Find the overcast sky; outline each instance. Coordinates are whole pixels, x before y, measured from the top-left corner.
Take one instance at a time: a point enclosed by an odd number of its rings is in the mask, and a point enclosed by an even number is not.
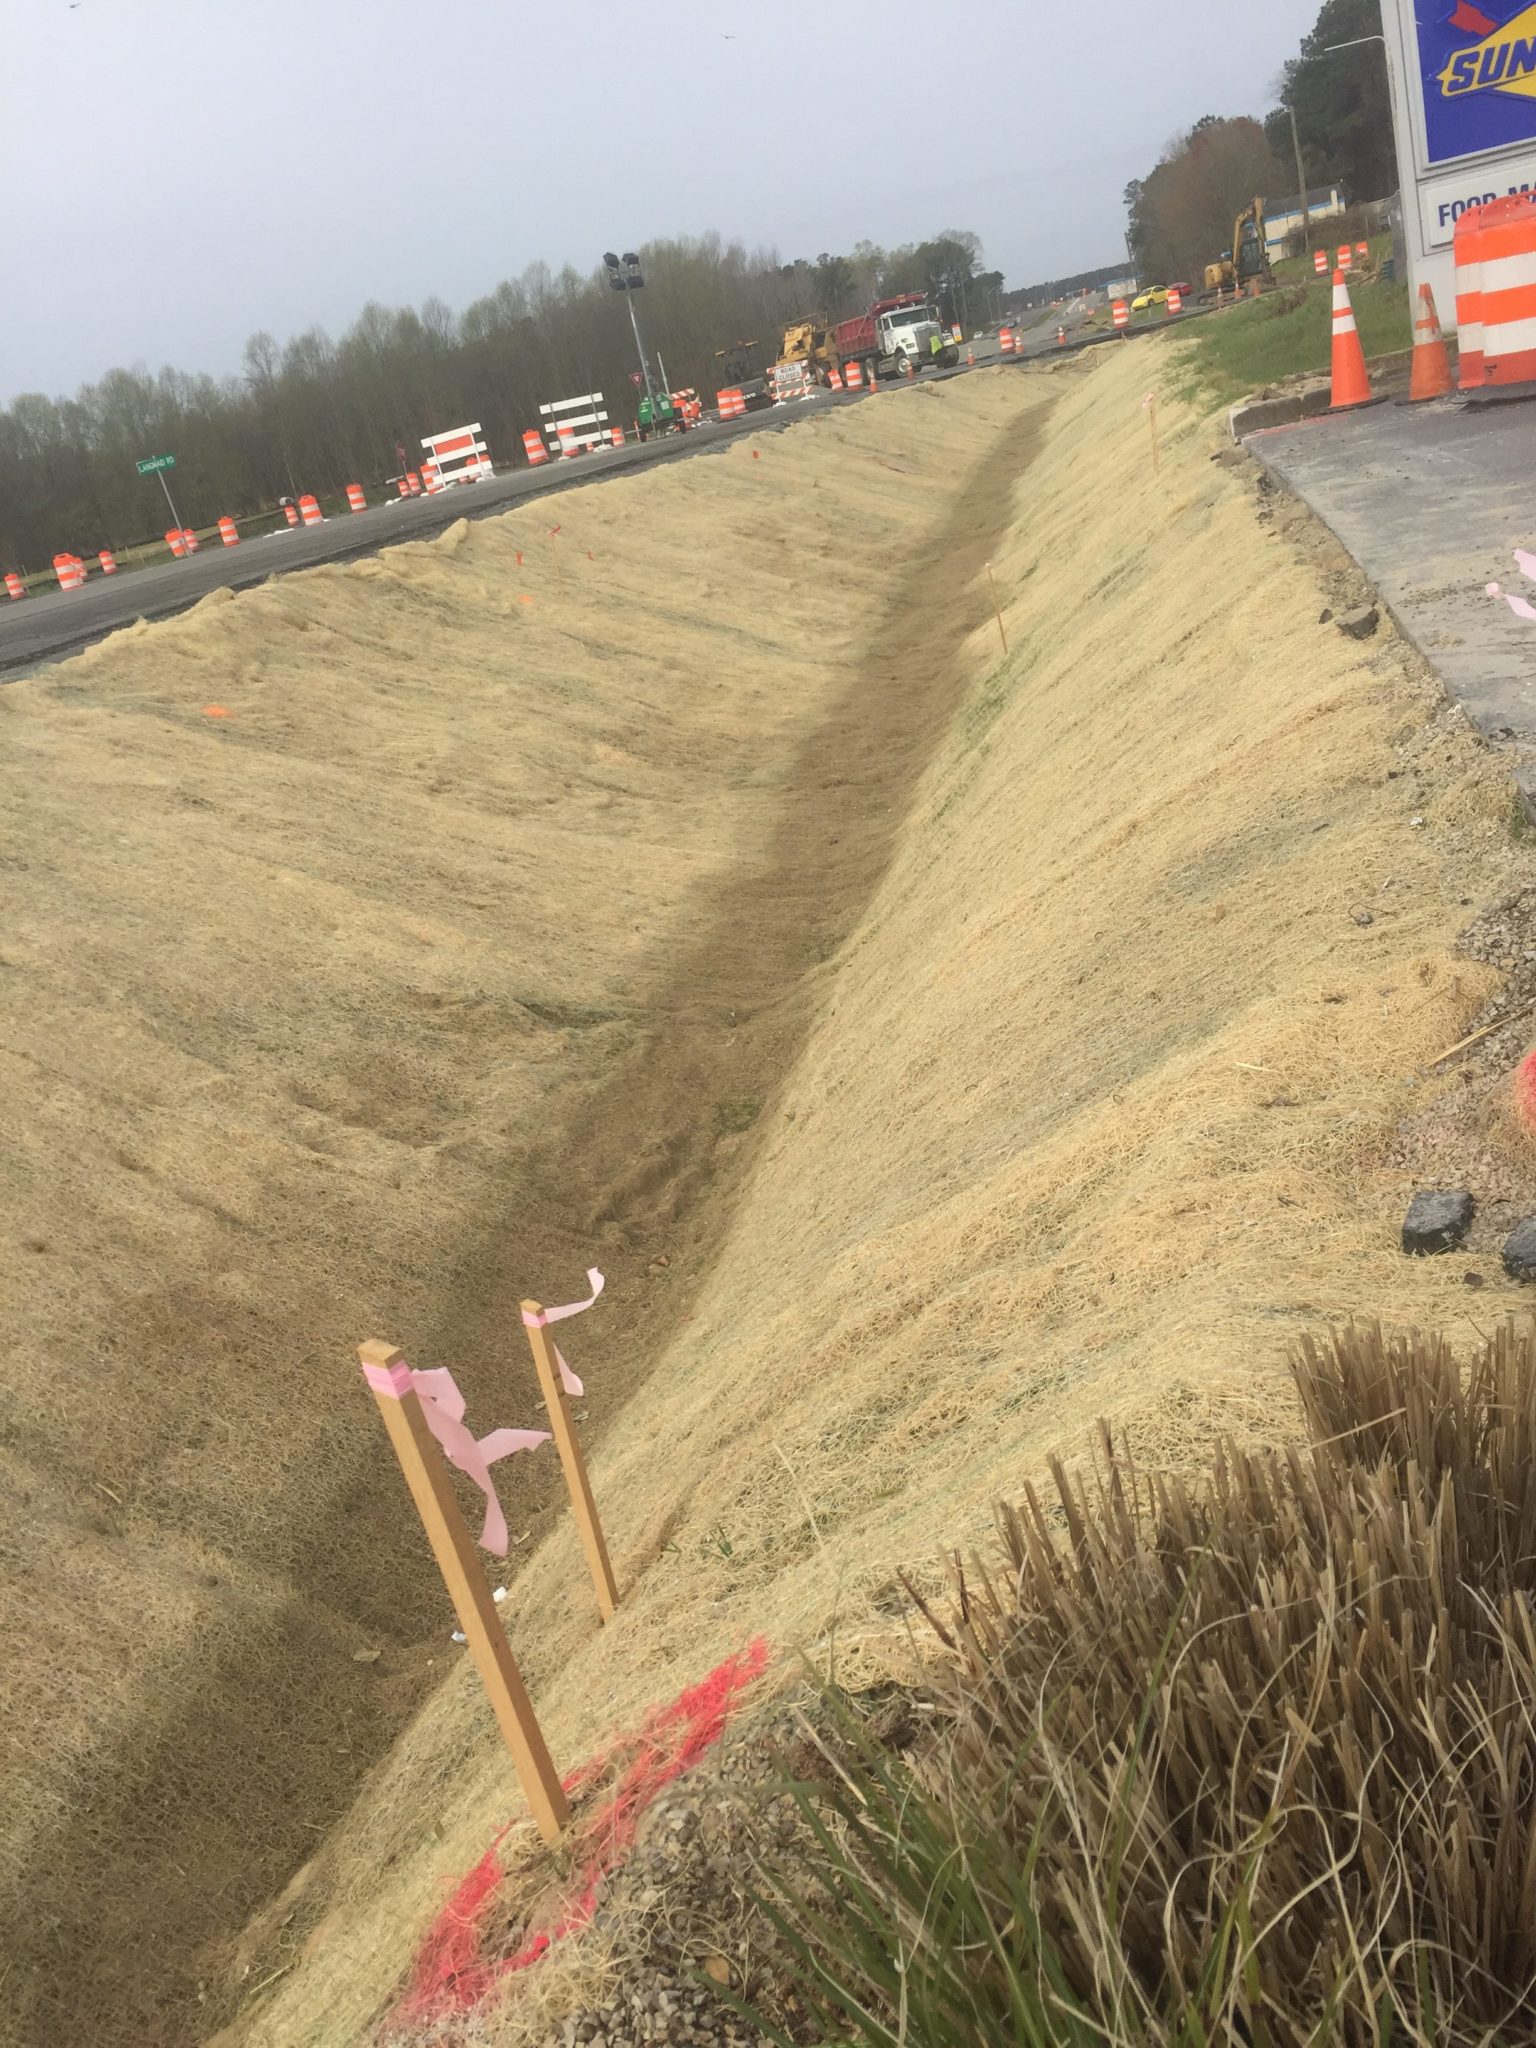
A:
[[[1315,21],[1320,0],[860,0],[543,0],[0,0],[0,403],[29,388],[64,394],[117,363],[232,372],[247,334],[264,326],[283,338],[317,321],[338,333],[368,299],[414,304],[435,293],[457,309],[535,259],[587,269],[605,248],[711,229],[794,256],[919,239],[944,227],[972,228],[1014,285],[1113,261],[1123,249],[1121,192],[1177,130],[1204,113],[1264,112],[1280,67]]]

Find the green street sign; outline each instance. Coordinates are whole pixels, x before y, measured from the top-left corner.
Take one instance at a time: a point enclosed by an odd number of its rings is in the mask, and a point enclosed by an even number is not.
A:
[[[137,470],[140,475],[146,475],[173,468],[176,460],[173,454],[167,454],[137,461]]]

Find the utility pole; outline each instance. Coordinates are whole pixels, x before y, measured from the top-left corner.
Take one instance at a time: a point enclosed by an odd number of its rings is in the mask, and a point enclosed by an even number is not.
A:
[[[1310,222],[1310,213],[1307,187],[1295,109],[1293,103],[1288,109],[1299,187],[1304,243],[1304,255],[1311,255]]]

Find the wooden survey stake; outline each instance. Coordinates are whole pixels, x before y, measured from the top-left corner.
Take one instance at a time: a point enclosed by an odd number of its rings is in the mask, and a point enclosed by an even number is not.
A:
[[[580,1444],[572,1424],[569,1407],[541,1304],[524,1300],[521,1309],[543,1396],[593,1583],[600,1615],[604,1623],[613,1617],[618,1601],[616,1584],[593,1497]]]
[[[446,1471],[443,1455],[432,1435],[415,1390],[407,1383],[396,1393],[369,1382],[460,1623],[515,1766],[521,1786],[544,1841],[554,1843],[570,1819],[570,1809]],[[407,1370],[402,1354],[384,1342],[370,1341],[358,1346],[358,1357],[365,1370],[404,1374]]]
[[[995,611],[997,625],[1004,654],[1008,654],[1008,643],[996,584],[991,562],[985,564]]]

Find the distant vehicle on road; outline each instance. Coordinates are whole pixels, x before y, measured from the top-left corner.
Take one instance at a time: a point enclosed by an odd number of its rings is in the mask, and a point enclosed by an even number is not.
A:
[[[1195,287],[1189,282],[1180,281],[1172,284],[1168,287],[1168,293],[1178,292],[1183,300],[1187,302],[1193,299],[1195,295]]]
[[[929,363],[950,366],[959,361],[959,351],[948,328],[941,327],[923,295],[908,294],[875,302],[866,314],[838,324],[833,336],[836,355],[845,370],[850,363],[857,362],[866,381],[903,375],[909,363],[914,371]]]
[[[1132,300],[1132,311],[1144,311],[1166,303],[1169,293],[1169,287],[1160,285],[1149,288]]]

